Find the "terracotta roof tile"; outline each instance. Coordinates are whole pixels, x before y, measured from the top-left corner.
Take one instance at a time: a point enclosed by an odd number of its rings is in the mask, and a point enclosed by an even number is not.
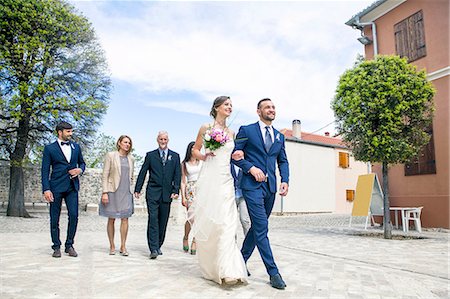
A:
[[[326,136],[308,133],[305,132],[301,132],[301,140],[321,144],[329,145],[333,146],[346,147],[341,138]],[[287,138],[294,138],[292,134],[292,130],[288,129],[283,129],[279,131]]]

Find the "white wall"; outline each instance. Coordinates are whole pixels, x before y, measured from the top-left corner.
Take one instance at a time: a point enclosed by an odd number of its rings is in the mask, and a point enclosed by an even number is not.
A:
[[[289,192],[283,201],[283,212],[334,212],[335,208],[336,189],[335,184],[336,184],[335,173],[336,169],[335,164],[335,152],[334,148],[313,145],[288,141],[286,143],[286,150],[290,167],[290,177]],[[273,212],[281,212],[281,200],[279,195],[277,194]]]
[[[335,152],[336,163],[335,161],[336,169],[336,202],[335,213],[344,214],[350,214],[353,206],[353,202],[348,202],[346,199],[346,190],[356,190],[357,180],[359,175],[368,174],[367,164],[363,162],[357,161],[353,157],[350,152],[342,149],[336,149]],[[349,166],[348,168],[343,168],[339,167],[339,152],[346,152],[350,153]]]

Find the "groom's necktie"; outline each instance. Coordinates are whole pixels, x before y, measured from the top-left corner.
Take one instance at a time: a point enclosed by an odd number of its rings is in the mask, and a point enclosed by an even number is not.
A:
[[[162,163],[164,166],[166,161],[165,160],[165,151],[162,151],[161,158]]]
[[[266,128],[265,137],[265,146],[266,152],[270,152],[269,151],[273,143],[272,140],[269,130],[270,127],[268,126],[264,127]]]

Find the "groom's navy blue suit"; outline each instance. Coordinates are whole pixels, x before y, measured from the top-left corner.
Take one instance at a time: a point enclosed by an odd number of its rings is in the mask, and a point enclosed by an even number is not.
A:
[[[59,236],[60,234],[59,223],[62,201],[64,198],[66,205],[69,219],[68,223],[67,238],[65,244],[66,249],[73,245],[78,221],[78,202],[79,180],[78,176],[72,179],[68,171],[80,167],[83,173],[85,170],[85,164],[80,147],[79,145],[72,141],[66,146],[70,146],[71,150],[71,157],[70,162],[67,161],[57,141],[44,147],[41,172],[42,186],[43,192],[49,190],[53,193],[54,201],[50,203],[50,212],[51,234],[53,244],[52,249],[59,249],[61,244]]]
[[[268,219],[270,215],[274,204],[275,194],[277,190],[275,169],[277,163],[279,169],[282,183],[288,183],[289,179],[289,167],[285,149],[285,140],[283,135],[278,131],[273,128],[274,138],[273,143],[270,149],[266,151],[259,123],[258,122],[240,128],[235,141],[235,150],[242,150],[245,155],[244,159],[238,161],[232,160],[234,164],[238,165],[243,170],[243,175],[240,186],[243,192],[245,198],[251,221],[251,227],[244,240],[241,251],[245,262],[249,259],[256,245],[264,262],[267,271],[270,276],[278,274],[278,269],[274,261],[268,237]],[[253,176],[249,173],[250,168],[256,166],[268,176],[266,182],[257,182]]]

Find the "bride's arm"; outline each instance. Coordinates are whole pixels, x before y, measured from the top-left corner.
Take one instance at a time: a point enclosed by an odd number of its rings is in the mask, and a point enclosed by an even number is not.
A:
[[[228,135],[230,139],[230,140],[234,140],[235,138],[235,132],[233,131],[234,130],[228,129]]]
[[[210,153],[206,154],[202,154],[200,151],[203,145],[203,137],[208,127],[208,124],[205,124],[200,127],[200,128],[194,145],[192,151],[193,157],[199,160],[205,161],[208,155],[213,155]]]

